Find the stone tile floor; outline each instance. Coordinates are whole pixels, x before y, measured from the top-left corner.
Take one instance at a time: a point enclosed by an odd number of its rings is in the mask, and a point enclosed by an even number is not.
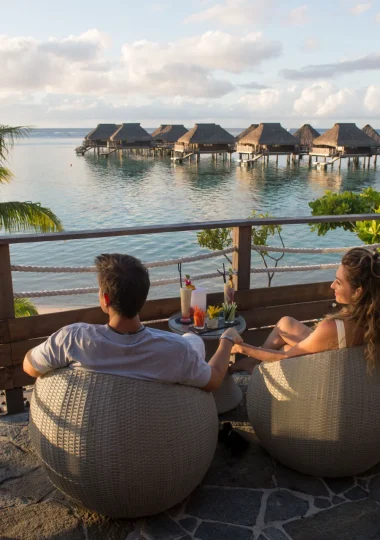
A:
[[[357,477],[334,479],[313,478],[293,471],[274,461],[260,446],[245,416],[244,401],[238,409],[220,418],[232,422],[234,426],[249,442],[249,449],[240,457],[233,457],[228,449],[219,444],[210,468],[201,485],[182,503],[162,514],[139,520],[112,520],[76,506],[55,489],[38,462],[31,446],[28,431],[28,413],[0,417],[0,539],[12,540],[196,540],[380,540],[380,465]],[[236,378],[244,386],[244,378]]]

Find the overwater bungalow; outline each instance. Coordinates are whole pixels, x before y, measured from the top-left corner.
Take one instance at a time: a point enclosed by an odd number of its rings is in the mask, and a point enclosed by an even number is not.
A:
[[[374,152],[375,143],[373,139],[357,127],[355,123],[336,123],[332,128],[314,140],[311,155],[319,156],[342,157],[364,157],[371,156]]]
[[[197,124],[185,134],[177,140],[174,146],[175,155],[173,160],[181,160],[185,158],[191,158],[194,154],[198,161],[200,154],[211,154],[216,158],[218,154],[223,154],[223,160],[227,154],[231,160],[231,155],[235,150],[235,137],[228,132],[219,125],[212,123],[207,123],[203,124]]]
[[[362,131],[371,138],[375,141],[375,145],[376,147],[377,153],[380,153],[380,136],[378,133],[371,125],[367,124],[366,126],[362,128]]]
[[[252,131],[256,129],[259,125],[260,124],[251,124],[251,125],[235,137],[236,142],[238,142]]]
[[[169,125],[163,124],[153,132],[152,135],[157,144],[157,148],[173,148],[175,143],[188,131],[183,125]]]
[[[290,160],[290,155],[295,154],[298,140],[278,123],[261,123],[256,129],[250,131],[248,134],[241,138],[237,146],[237,151],[241,160],[243,154],[247,154],[248,158],[245,162],[247,163],[255,161],[266,155],[269,160],[269,155],[288,155],[288,160]]]
[[[155,143],[153,137],[146,130],[141,127],[140,123],[124,123],[112,134],[108,145],[110,149],[149,149],[155,146]]]
[[[92,148],[99,153],[100,148],[106,148],[109,142],[111,137],[115,132],[116,130],[120,128],[120,124],[98,124],[96,128],[86,135],[82,145],[75,149],[78,154],[83,154],[88,150]]]
[[[305,124],[295,132],[294,135],[298,140],[300,153],[308,153],[311,148],[312,148],[314,139],[320,136],[320,133],[316,130],[309,124]]]

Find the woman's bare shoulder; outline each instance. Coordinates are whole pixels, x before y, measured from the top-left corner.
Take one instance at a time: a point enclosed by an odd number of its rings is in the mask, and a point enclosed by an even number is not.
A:
[[[334,319],[323,319],[316,327],[315,331],[317,331],[320,335],[324,334],[329,335],[335,335],[337,334],[337,330],[336,323]]]

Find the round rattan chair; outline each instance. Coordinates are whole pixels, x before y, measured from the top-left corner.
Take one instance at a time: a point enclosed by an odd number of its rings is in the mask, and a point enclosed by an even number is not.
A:
[[[269,363],[264,363],[255,368],[250,380],[247,393],[247,403],[248,415],[253,428],[262,445],[279,461],[291,468],[307,474],[330,477],[348,476],[363,472],[380,461],[380,368],[371,376],[367,375],[363,347],[355,347],[316,354]]]
[[[185,499],[200,482],[210,466],[217,445],[218,423],[216,407],[212,395],[194,387],[157,383],[67,368],[55,371],[36,380],[30,408],[30,434],[33,445],[53,484],[64,493],[82,506],[114,518],[131,518],[154,514],[165,510]]]

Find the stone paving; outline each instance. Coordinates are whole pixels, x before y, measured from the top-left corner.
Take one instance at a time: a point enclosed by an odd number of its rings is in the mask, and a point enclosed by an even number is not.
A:
[[[358,477],[335,479],[314,478],[293,471],[274,461],[260,446],[247,420],[244,401],[237,410],[220,418],[232,422],[235,428],[249,443],[249,449],[239,457],[234,457],[229,449],[219,443],[213,462],[201,485],[182,503],[162,514],[139,520],[112,520],[76,506],[55,489],[37,460],[30,443],[28,431],[28,413],[0,418],[0,539],[9,540],[210,540],[380,540],[380,464]],[[236,378],[245,390],[244,376]]]

